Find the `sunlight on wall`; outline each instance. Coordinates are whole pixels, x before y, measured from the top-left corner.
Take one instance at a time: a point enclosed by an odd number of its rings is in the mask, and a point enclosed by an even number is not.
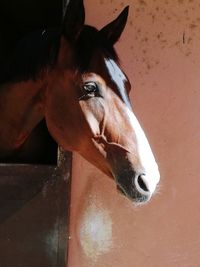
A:
[[[81,220],[80,233],[80,240],[81,246],[85,255],[95,261],[101,256],[106,253],[109,252],[112,246],[112,221],[108,211],[99,204],[94,198],[92,203],[91,201],[85,211]]]

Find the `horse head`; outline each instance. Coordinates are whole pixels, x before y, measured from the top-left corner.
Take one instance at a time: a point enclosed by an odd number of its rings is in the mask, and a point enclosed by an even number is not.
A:
[[[118,57],[113,47],[120,37],[127,22],[128,10],[127,6],[116,19],[104,27],[100,30],[84,24],[84,8],[82,0],[76,1],[70,1],[64,18],[62,34],[56,66],[51,74],[52,80],[46,95],[46,106],[45,115],[48,127],[50,132],[60,145],[66,150],[76,151],[91,163],[109,176],[114,178],[118,189],[130,199],[135,202],[145,202],[149,200],[155,191],[159,178],[159,171],[148,141],[141,127],[132,110],[128,94],[131,87],[130,82],[120,66]]]

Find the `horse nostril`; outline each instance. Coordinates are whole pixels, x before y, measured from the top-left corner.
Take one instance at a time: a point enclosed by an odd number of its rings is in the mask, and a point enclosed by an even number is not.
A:
[[[143,175],[139,175],[137,179],[138,186],[141,187],[139,188],[146,192],[149,192],[149,190],[143,178]]]

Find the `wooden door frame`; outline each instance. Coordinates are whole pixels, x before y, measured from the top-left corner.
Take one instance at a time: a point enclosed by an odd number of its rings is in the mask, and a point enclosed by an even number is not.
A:
[[[54,266],[59,267],[66,267],[68,259],[69,222],[70,204],[71,179],[72,159],[72,154],[69,152],[64,152],[59,149],[58,156],[57,166],[53,165],[43,165],[21,164],[0,164],[0,190],[4,193],[0,197],[0,203],[6,203],[6,198],[7,200],[11,194],[11,199],[16,192],[19,196],[24,195],[23,199],[19,207],[14,207],[14,210],[3,210],[5,211],[0,217],[0,228],[1,226],[1,221],[13,216],[25,205],[26,205],[39,193],[41,193],[42,188],[47,184],[53,184],[54,189],[57,193],[58,220],[58,229],[57,234],[58,244],[56,260],[57,264]],[[28,183],[27,174],[31,177],[29,178],[34,177],[35,181],[29,184],[33,184],[32,188]],[[3,202],[3,195],[5,196],[5,200]],[[9,186],[11,190],[9,191]]]

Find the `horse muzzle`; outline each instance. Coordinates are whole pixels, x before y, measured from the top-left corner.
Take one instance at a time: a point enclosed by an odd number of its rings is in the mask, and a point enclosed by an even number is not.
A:
[[[149,189],[148,185],[145,180],[145,176],[144,174],[138,175],[132,174],[132,176],[129,172],[125,178],[122,174],[119,178],[118,174],[116,177],[117,185],[117,190],[132,201],[136,203],[143,203],[148,202],[151,198],[154,192],[153,192]],[[129,178],[130,176],[130,180]]]
[[[137,154],[129,151],[126,148],[119,144],[107,141],[104,137],[100,136],[94,140],[97,147],[99,144],[103,144],[105,152],[105,156],[109,166],[110,166],[109,171],[115,179],[117,186],[118,191],[135,203],[144,203],[149,201],[156,190],[157,185],[160,179],[160,175],[158,170],[158,166],[153,158],[145,164],[142,164],[141,160],[137,156]]]
[[[149,201],[156,190],[157,186],[160,179],[160,176],[156,162],[152,162],[152,163],[146,166],[142,165],[140,161],[136,159],[135,155],[132,154],[122,147],[115,144],[111,144],[107,152],[108,161],[109,161],[113,177],[114,177],[117,185],[117,189],[133,202],[138,203],[144,203]]]

